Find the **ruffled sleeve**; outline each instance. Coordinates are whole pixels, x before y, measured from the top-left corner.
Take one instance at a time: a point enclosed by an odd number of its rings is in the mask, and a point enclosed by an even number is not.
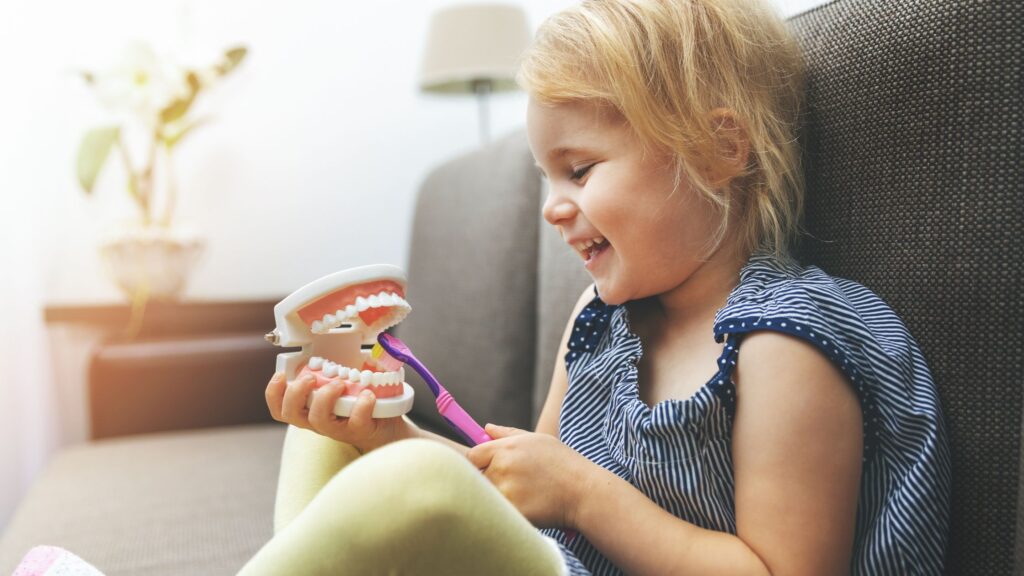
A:
[[[595,297],[587,304],[576,318],[568,344],[568,351],[565,357],[566,365],[570,365],[583,354],[588,354],[596,350],[601,339],[609,325],[612,313],[616,307],[604,303],[597,294],[595,289]]]

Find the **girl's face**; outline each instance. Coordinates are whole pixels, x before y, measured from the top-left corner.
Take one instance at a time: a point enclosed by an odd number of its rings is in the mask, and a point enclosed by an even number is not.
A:
[[[543,208],[544,217],[577,252],[595,283],[602,300],[613,305],[668,292],[680,286],[701,267],[702,257],[717,227],[719,217],[710,204],[702,199],[683,181],[674,192],[674,170],[671,156],[650,151],[645,154],[638,138],[618,113],[609,107],[586,102],[552,105],[530,99],[527,126],[530,146],[537,163],[549,180],[549,193]]]

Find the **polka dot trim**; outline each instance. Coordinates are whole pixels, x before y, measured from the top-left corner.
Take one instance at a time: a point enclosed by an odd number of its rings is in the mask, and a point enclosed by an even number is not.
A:
[[[582,310],[575,320],[568,344],[568,351],[565,358],[567,365],[571,364],[582,355],[594,352],[597,348],[603,335],[607,329],[613,311],[618,307],[605,304],[600,298],[596,297]]]

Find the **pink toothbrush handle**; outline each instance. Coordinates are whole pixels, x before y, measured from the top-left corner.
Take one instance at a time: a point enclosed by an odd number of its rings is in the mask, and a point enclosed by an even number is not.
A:
[[[443,387],[436,401],[438,412],[451,424],[458,429],[471,445],[475,445],[493,440],[465,411]]]

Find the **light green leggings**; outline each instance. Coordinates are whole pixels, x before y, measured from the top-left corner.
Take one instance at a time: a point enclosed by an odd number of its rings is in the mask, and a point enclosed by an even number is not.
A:
[[[242,576],[268,575],[479,574],[552,575],[563,573],[561,557],[552,541],[544,538],[465,458],[447,446],[427,440],[404,440],[360,456],[354,448],[303,429],[289,427],[283,450],[275,513],[273,538],[241,569]]]

